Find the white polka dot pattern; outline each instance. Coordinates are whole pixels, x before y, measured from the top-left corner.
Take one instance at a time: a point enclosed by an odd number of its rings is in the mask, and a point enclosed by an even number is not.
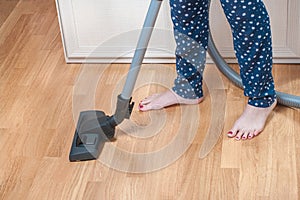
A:
[[[258,107],[269,107],[276,99],[272,74],[272,44],[270,23],[268,14],[262,0],[220,0],[227,19],[231,27],[234,44],[234,48],[240,67],[240,72],[244,87],[244,93],[249,98],[248,104]],[[174,82],[173,90],[182,97],[192,99],[203,97],[202,84],[202,77],[205,65],[209,28],[209,11],[208,0],[170,0],[171,12],[171,16],[174,27],[174,35],[176,43],[176,69],[178,75]]]

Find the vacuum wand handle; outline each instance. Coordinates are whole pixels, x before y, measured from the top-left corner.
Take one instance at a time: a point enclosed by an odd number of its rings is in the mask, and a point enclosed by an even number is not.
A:
[[[144,58],[151,35],[157,18],[162,1],[163,0],[151,0],[151,1],[142,30],[141,31],[137,45],[132,61],[130,67],[127,77],[121,96],[124,99],[130,99],[132,95],[133,91],[142,62]]]

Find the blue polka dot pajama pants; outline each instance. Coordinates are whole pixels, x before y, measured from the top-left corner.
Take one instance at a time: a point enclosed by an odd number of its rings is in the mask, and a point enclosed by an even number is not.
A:
[[[276,98],[276,94],[274,88],[274,83],[272,75],[272,46],[270,24],[268,14],[262,0],[220,0],[227,19],[231,27],[234,44],[234,49],[240,68],[240,73],[244,87],[244,94],[249,98],[248,104],[258,107],[268,107],[273,104]],[[173,91],[182,97],[190,99],[200,98],[203,96],[202,85],[202,77],[205,65],[209,31],[209,0],[170,0],[171,11],[171,15],[174,27],[174,36],[176,43],[176,65],[177,77],[174,82]]]

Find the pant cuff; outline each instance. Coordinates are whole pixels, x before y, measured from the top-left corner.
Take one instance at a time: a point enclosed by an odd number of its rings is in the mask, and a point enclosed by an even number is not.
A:
[[[253,97],[249,98],[248,103],[248,104],[253,106],[256,107],[266,108],[269,107],[275,102],[276,98],[276,94],[275,94],[271,96],[261,97],[263,98],[257,98]]]

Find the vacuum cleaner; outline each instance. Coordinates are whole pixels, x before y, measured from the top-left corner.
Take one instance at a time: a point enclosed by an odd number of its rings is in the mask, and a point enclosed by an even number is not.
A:
[[[104,146],[105,142],[109,142],[115,140],[114,136],[116,126],[120,124],[125,119],[129,119],[135,102],[131,102],[131,97],[141,66],[158,14],[163,0],[151,0],[151,1],[137,45],[122,93],[118,95],[117,104],[115,112],[112,116],[108,116],[102,111],[92,110],[86,111],[82,111],[79,116],[69,156],[69,161],[82,161],[93,160],[98,158]],[[226,63],[216,48],[211,36],[210,34],[208,46],[208,52],[219,69],[223,74],[237,85],[242,88],[242,82],[240,76],[232,69]],[[278,102],[285,105],[300,108],[300,97],[288,94],[277,92],[278,96]]]
[[[75,132],[69,157],[69,161],[81,161],[97,159],[98,158],[105,143],[106,142],[114,140],[115,127],[125,119],[129,119],[135,102],[131,102],[131,97],[141,66],[154,26],[156,20],[161,6],[162,0],[152,0],[149,7],[140,35],[130,67],[122,93],[118,95],[117,104],[115,112],[111,117],[100,111],[84,111],[80,113]]]

